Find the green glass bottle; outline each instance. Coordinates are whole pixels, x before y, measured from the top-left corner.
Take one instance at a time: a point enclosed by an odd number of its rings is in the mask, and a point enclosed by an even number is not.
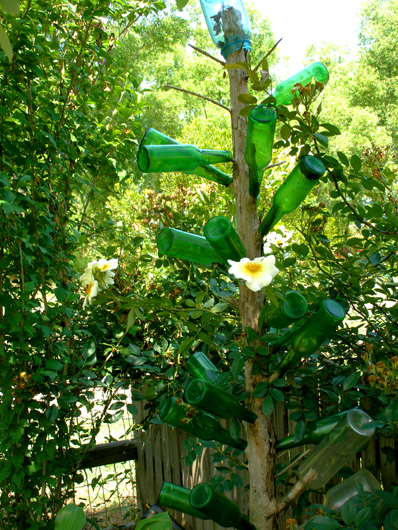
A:
[[[210,165],[196,168],[194,171],[182,171],[183,173],[190,174],[194,174],[227,187],[232,183],[232,178],[218,169]],[[152,128],[149,128],[145,134],[140,144],[139,150],[142,146],[151,145],[181,145],[179,142],[163,134]]]
[[[259,226],[258,232],[265,237],[274,226],[285,214],[293,212],[301,203],[317,183],[324,173],[326,169],[322,161],[314,156],[307,155],[298,163],[276,192],[273,198],[271,208]]]
[[[160,491],[157,503],[164,507],[170,509],[205,520],[209,519],[209,517],[191,505],[189,499],[191,490],[173,484],[168,482],[164,482]]]
[[[351,410],[344,416],[340,420],[313,451],[306,457],[297,470],[297,475],[301,483],[305,485],[308,489],[317,490],[327,483],[346,463],[346,462],[362,449],[369,439],[373,436],[375,429],[372,425],[373,419],[363,411],[358,409]]]
[[[241,530],[255,530],[255,526],[241,513],[239,507],[232,501],[207,484],[203,483],[196,486],[192,489],[190,496],[190,502],[192,506],[200,510],[212,520],[223,527],[232,527]]]
[[[255,422],[257,418],[256,414],[252,412],[238,402],[237,398],[231,394],[218,388],[214,384],[198,379],[193,379],[186,388],[184,396],[188,403],[202,410],[210,413],[220,418],[228,419],[231,418],[237,418],[251,423]]]
[[[279,337],[273,342],[269,344],[272,348],[274,353],[278,352],[280,349],[285,348],[291,344],[296,333],[304,324],[308,319],[308,317],[303,317],[295,322],[291,328],[286,331]]]
[[[273,109],[259,105],[251,110],[248,117],[247,135],[246,139],[245,156],[245,160],[249,167],[249,194],[256,198],[259,194],[264,170],[268,165],[272,157],[272,149],[277,115]]]
[[[275,370],[281,375],[287,371],[296,367],[300,362],[302,357],[307,357],[314,353],[345,318],[345,312],[341,305],[332,299],[328,299],[323,301],[317,312],[313,314],[295,334],[292,343],[292,347]]]
[[[179,144],[177,145],[150,145],[142,146],[139,150],[137,158],[138,165],[141,171],[148,173],[181,171],[188,172],[192,172],[199,167],[212,164],[232,161],[232,153],[228,151],[202,150],[192,145],[187,145]]]
[[[186,368],[191,375],[195,378],[200,379],[204,381],[208,381],[212,383],[216,383],[219,376],[218,371],[216,367],[208,358],[203,352],[199,351],[190,356],[186,363]]]
[[[229,220],[222,216],[217,216],[212,218],[205,224],[204,231],[205,237],[215,251],[223,260],[226,264],[228,259],[235,261],[240,261],[241,258],[246,257],[246,248]]]
[[[319,444],[322,440],[333,428],[349,411],[343,411],[345,412],[338,413],[331,416],[325,417],[314,422],[314,428],[310,430],[307,430],[303,438],[299,441],[294,441],[294,435],[291,435],[280,440],[275,444],[275,450],[280,451],[290,449],[304,445],[313,444]]]
[[[157,241],[158,250],[160,254],[204,265],[209,266],[216,262],[220,263],[224,262],[213,249],[205,237],[188,233],[172,228],[163,228],[159,234]]]
[[[294,96],[293,89],[296,84],[300,84],[304,86],[311,82],[312,78],[315,78],[315,81],[325,84],[329,81],[329,74],[325,66],[321,63],[315,62],[305,68],[293,76],[278,84],[272,95],[275,97],[277,105],[291,105]]]
[[[273,304],[267,305],[265,313],[264,324],[268,327],[272,327],[276,329],[281,329],[286,327],[300,319],[307,313],[307,301],[299,292],[292,290],[286,292],[284,296],[284,300],[279,303],[279,307]]]
[[[220,426],[216,418],[206,413],[202,413],[203,425],[194,417],[188,420],[186,416],[185,406],[178,404],[175,397],[169,397],[161,407],[159,415],[163,421],[175,427],[177,427],[203,440],[214,440],[220,443],[234,447],[243,451],[247,446],[247,442],[240,438],[237,440],[233,439],[227,430]]]

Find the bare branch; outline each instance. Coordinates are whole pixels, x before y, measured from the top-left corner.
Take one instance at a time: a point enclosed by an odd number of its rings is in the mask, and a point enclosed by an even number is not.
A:
[[[163,86],[165,87],[163,88],[168,88],[183,92],[184,93],[190,94],[210,102],[222,108],[230,113],[231,113],[231,109],[216,101],[210,98],[185,89],[173,86],[167,84]]]
[[[191,48],[207,57],[220,64],[223,66],[225,66],[225,62],[217,58],[205,51],[191,44],[188,44]]]
[[[278,474],[277,473],[276,477],[282,476],[287,470],[296,465],[298,461],[305,457],[307,454],[311,452],[311,449],[309,449],[300,455],[295,459],[286,467]]]
[[[264,169],[264,171],[265,171],[274,167],[276,167],[287,163],[289,161],[281,161],[283,162],[279,162],[277,163],[271,164]]]
[[[253,71],[256,72],[258,68],[259,68],[263,61],[263,60],[268,58],[268,57],[275,49],[279,44],[281,42],[282,38],[280,38],[277,42],[270,50],[261,60],[258,64]]]

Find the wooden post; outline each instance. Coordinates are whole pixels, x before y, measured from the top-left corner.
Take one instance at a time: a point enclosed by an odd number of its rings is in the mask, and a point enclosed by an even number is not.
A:
[[[244,69],[229,69],[231,108],[232,135],[234,159],[234,180],[231,188],[236,198],[237,226],[238,232],[245,245],[248,258],[253,259],[262,255],[262,238],[257,231],[259,224],[256,199],[249,195],[249,180],[248,167],[244,159],[247,123],[247,118],[240,116],[239,112],[244,105],[237,100],[238,94],[247,93],[247,75]],[[274,468],[274,454],[272,449],[275,437],[272,417],[266,417],[262,412],[262,399],[252,398],[251,407],[258,417],[254,424],[247,424],[247,434],[248,446],[246,452],[249,462],[250,484],[250,519],[258,530],[270,530],[273,525],[273,518],[268,515],[274,511],[271,505],[275,505]],[[264,294],[260,292],[254,292],[248,289],[245,285],[241,283],[240,288],[239,308],[243,331],[248,326],[258,331],[258,319],[259,313],[264,303]],[[253,361],[246,362],[246,389],[251,394],[258,383],[265,378],[261,375],[252,376]],[[246,61],[245,50],[230,53],[227,59],[227,64],[232,64],[238,61]]]

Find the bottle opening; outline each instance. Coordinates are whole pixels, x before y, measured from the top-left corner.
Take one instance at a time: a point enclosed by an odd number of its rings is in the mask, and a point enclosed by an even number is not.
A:
[[[332,315],[334,317],[342,321],[345,317],[345,312],[342,306],[337,302],[333,300],[329,299],[328,299],[324,301],[324,306],[328,313]]]
[[[323,175],[326,170],[325,166],[321,160],[311,155],[306,155],[302,160],[301,169],[305,176],[310,180],[317,180]]]
[[[199,484],[191,490],[190,498],[190,502],[192,506],[199,509],[205,507],[209,502],[211,498],[212,492],[211,487],[207,484]]]
[[[149,156],[145,147],[144,145],[139,151],[138,153],[137,160],[138,165],[140,170],[143,172],[147,171],[147,170],[149,166]]]
[[[206,224],[204,228],[204,233],[207,240],[214,241],[218,240],[223,237],[230,231],[231,227],[231,223],[225,218],[221,216],[217,216],[210,219]]]
[[[173,239],[173,234],[171,229],[169,228],[164,228],[160,233],[158,237],[157,243],[158,249],[161,254],[166,254],[170,249],[172,245]]]
[[[263,123],[272,122],[276,120],[276,114],[274,110],[268,107],[265,107],[261,105],[259,105],[251,110],[250,113],[251,118],[255,120],[256,121]]]
[[[313,63],[313,73],[315,80],[322,83],[323,84],[327,83],[329,79],[329,74],[327,69],[322,63],[316,62],[317,63]]]
[[[283,307],[287,316],[291,318],[297,319],[301,318],[306,314],[307,310],[307,302],[305,298],[301,294],[296,291],[288,291],[285,295],[285,300],[283,304]]]
[[[352,410],[348,412],[347,418],[348,422],[352,429],[361,435],[365,436],[370,438],[375,432],[375,427],[371,425],[372,419],[370,416],[361,410]]]
[[[205,390],[205,386],[204,382],[197,379],[198,380],[193,380],[187,387],[185,391],[185,397],[189,404],[194,404],[200,401],[204,394]]]

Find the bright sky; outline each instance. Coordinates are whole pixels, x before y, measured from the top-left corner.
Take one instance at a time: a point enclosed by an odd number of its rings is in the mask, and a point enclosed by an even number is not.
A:
[[[357,40],[358,24],[357,14],[362,0],[301,0],[251,0],[260,13],[267,17],[271,23],[275,39],[284,38],[279,45],[280,57],[290,57],[289,63],[281,64],[274,72],[279,76],[290,76],[302,69],[306,48],[312,44],[319,45],[323,42],[333,42],[340,45],[348,44],[354,54]]]

